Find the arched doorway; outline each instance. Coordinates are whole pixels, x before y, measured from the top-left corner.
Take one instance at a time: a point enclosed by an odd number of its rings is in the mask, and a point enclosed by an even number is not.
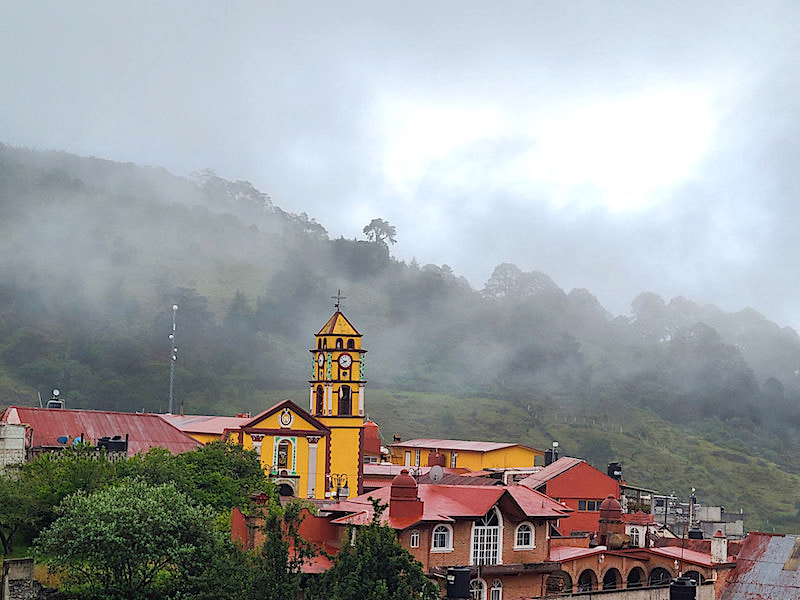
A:
[[[634,567],[629,573],[627,579],[626,588],[632,588],[643,587],[646,578],[644,570],[640,567]]]
[[[698,586],[704,583],[705,579],[698,571],[687,571],[683,576],[694,580]]]
[[[294,497],[294,490],[291,485],[287,483],[283,483],[278,486],[278,492],[281,497]]]
[[[603,590],[611,590],[621,588],[622,578],[620,572],[615,568],[610,568],[605,574],[603,578],[603,582],[602,587]]]
[[[573,585],[571,576],[567,573],[563,571],[559,571],[552,574],[548,577],[546,585],[548,594],[567,594],[572,592]]]
[[[598,584],[598,580],[595,572],[591,569],[587,569],[582,571],[578,578],[577,587],[577,592],[597,590]]]
[[[667,570],[661,567],[655,567],[650,573],[648,580],[648,586],[664,586],[669,585],[671,578],[671,573]]]

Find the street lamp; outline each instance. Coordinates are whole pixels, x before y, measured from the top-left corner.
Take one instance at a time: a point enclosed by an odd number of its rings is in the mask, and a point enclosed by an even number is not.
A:
[[[176,346],[176,313],[179,305],[175,304],[172,307],[172,332],[169,336],[171,347],[169,391],[168,414],[173,414],[173,400],[174,378],[174,367],[177,356],[178,349]]]

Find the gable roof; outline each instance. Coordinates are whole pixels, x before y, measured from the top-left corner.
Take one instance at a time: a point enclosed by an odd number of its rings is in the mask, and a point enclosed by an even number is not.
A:
[[[326,323],[318,333],[317,335],[339,335],[360,336],[361,334],[356,330],[343,313],[337,310]]]
[[[571,509],[540,493],[518,485],[505,487],[497,486],[473,486],[430,484],[418,484],[418,497],[423,503],[422,516],[400,519],[390,516],[388,507],[382,514],[381,521],[397,529],[403,529],[419,522],[452,522],[458,519],[473,519],[482,517],[488,513],[491,508],[499,503],[503,505],[502,512],[514,511],[521,517],[554,519],[565,516]],[[387,486],[325,508],[336,513],[348,513],[332,521],[338,524],[363,524],[371,522],[373,512],[372,497],[383,504],[388,504],[390,499],[391,486]]]
[[[240,425],[240,429],[245,429],[255,427],[262,421],[286,408],[293,412],[301,418],[311,424],[315,429],[326,432],[330,429],[307,411],[290,400],[286,399],[263,411],[254,417],[246,420],[246,422]]]
[[[515,443],[471,441],[425,438],[420,438],[411,440],[392,443],[391,447],[402,448],[412,448],[461,451],[483,452],[487,452],[514,447],[520,447],[535,451],[540,452],[534,448]]]
[[[536,489],[550,480],[574,467],[579,464],[585,462],[584,460],[570,457],[562,457],[535,473],[519,481],[518,483],[532,489]]]
[[[30,447],[55,448],[64,447],[82,434],[88,442],[95,443],[102,437],[119,435],[123,437],[128,436],[128,456],[132,456],[140,452],[145,452],[154,447],[162,447],[173,453],[187,452],[203,445],[161,418],[157,413],[128,413],[107,411],[56,409],[9,406],[0,415],[0,422],[27,424],[32,432]],[[58,442],[58,437],[68,436],[70,442],[63,444]]]
[[[800,586],[800,569],[798,569],[798,558],[800,558],[800,536],[757,533],[750,533],[742,543],[736,562],[736,566],[728,575],[720,600],[749,600],[755,598],[792,599],[797,597]]]

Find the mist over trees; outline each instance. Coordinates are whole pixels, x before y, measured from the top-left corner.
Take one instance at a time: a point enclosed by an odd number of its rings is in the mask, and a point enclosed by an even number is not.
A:
[[[365,335],[370,388],[443,393],[467,399],[478,394],[531,410],[557,405],[578,412],[592,406],[635,406],[716,437],[722,423],[732,423],[742,445],[757,437],[763,451],[791,471],[800,455],[800,339],[794,329],[782,328],[750,309],[731,314],[678,297],[668,301],[646,291],[632,301],[631,316],[613,316],[586,289],[563,290],[545,273],[524,271],[510,263],[500,263],[480,291],[446,265],[405,263],[392,257],[389,246],[399,232],[380,217],[363,228],[368,240],[330,239],[324,227],[305,214],[289,214],[247,182],[228,182],[209,170],[184,180],[159,169],[0,146],[0,391],[3,404],[31,404],[57,386],[71,408],[163,411],[167,409],[166,375],[169,363],[172,304],[178,304],[175,395],[185,412],[228,414],[262,409],[266,391],[304,388],[311,367],[307,350],[332,309],[331,295],[341,288],[347,298],[344,309]]]

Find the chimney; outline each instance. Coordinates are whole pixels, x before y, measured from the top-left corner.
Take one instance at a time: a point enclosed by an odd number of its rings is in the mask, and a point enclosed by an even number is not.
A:
[[[711,539],[711,563],[723,563],[727,562],[727,538],[720,529],[718,530]]]
[[[400,474],[393,479],[391,486],[389,508],[389,516],[396,518],[418,517],[422,515],[423,509],[423,502],[419,499],[417,494],[418,490],[417,483],[415,479],[409,475],[408,469],[402,469]]]

